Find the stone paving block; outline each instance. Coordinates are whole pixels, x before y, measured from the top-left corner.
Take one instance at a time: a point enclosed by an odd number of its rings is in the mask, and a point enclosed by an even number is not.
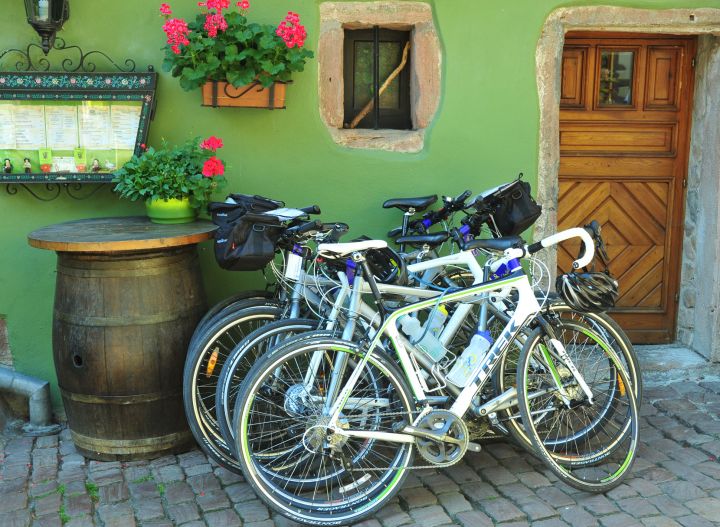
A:
[[[92,516],[88,515],[85,515],[77,517],[73,517],[66,523],[64,527],[94,527],[95,525]]]
[[[118,502],[127,500],[130,496],[128,486],[123,480],[105,485],[99,486],[98,490],[99,500],[101,504]]]
[[[227,486],[236,483],[244,481],[244,478],[240,475],[230,471],[223,467],[217,467],[213,471],[223,486]]]
[[[258,498],[250,485],[245,483],[239,483],[225,488],[225,490],[228,496],[233,503],[234,503],[247,501]]]
[[[526,497],[520,501],[519,506],[526,515],[530,521],[535,522],[535,521],[553,517],[558,515],[557,511],[549,506],[537,497]]]
[[[103,472],[111,470],[118,470],[122,469],[120,461],[106,461],[90,460],[88,464],[88,469],[91,474],[99,472]]]
[[[524,457],[517,455],[514,457],[502,459],[501,458],[500,463],[511,472],[517,475],[521,473],[527,473],[535,471],[533,467]]]
[[[200,450],[194,450],[189,452],[177,455],[177,462],[181,467],[185,468],[197,465],[207,464],[208,462],[207,456]]]
[[[500,485],[517,482],[518,480],[517,476],[511,472],[506,468],[502,466],[497,466],[484,469],[481,470],[482,479],[494,485]]]
[[[139,483],[132,483],[128,484],[128,489],[130,494],[135,501],[146,499],[152,499],[160,497],[158,486],[153,479],[148,481],[143,481]],[[166,489],[170,486],[169,484]]]
[[[191,521],[200,519],[200,515],[197,506],[194,502],[186,502],[182,503],[167,506],[167,512],[168,516],[175,524],[180,525]]]
[[[499,496],[498,492],[489,483],[481,482],[477,482],[475,483],[466,484],[461,486],[461,492],[472,502],[477,503],[481,503],[485,500],[498,498]]]
[[[619,512],[619,508],[605,496],[601,494],[586,494],[577,499],[577,504],[581,506],[593,515],[597,516]]]
[[[675,461],[662,462],[662,466],[673,474],[700,487],[704,490],[713,489],[720,487],[720,481],[717,481],[705,475],[686,464]]]
[[[482,481],[481,476],[469,466],[461,462],[452,467],[452,469],[446,471],[447,475],[460,486],[464,486],[468,483],[478,482]]]
[[[34,467],[32,471],[32,476],[31,478],[32,482],[36,483],[56,478],[58,473],[58,469],[56,465],[54,466]]]
[[[203,492],[199,492],[196,496],[196,501],[202,511],[207,512],[231,507],[230,500],[225,492],[219,489]]]
[[[496,487],[498,491],[507,498],[516,501],[521,500],[519,499],[530,497],[536,495],[533,491],[521,483],[514,483],[512,484],[504,485]]]
[[[568,527],[568,524],[559,518],[553,518],[534,522],[532,524],[533,527]]]
[[[652,463],[658,463],[662,461],[665,461],[670,459],[664,452],[658,449],[653,446],[641,441],[637,456],[638,458],[643,459]]]
[[[655,516],[641,519],[643,525],[647,527],[681,527],[679,523],[672,519],[662,516]]]
[[[153,520],[148,520],[140,522],[140,527],[174,527],[174,524],[170,520],[166,519],[151,519]]]
[[[445,512],[442,507],[436,505],[412,509],[409,512],[410,516],[420,525],[424,527],[435,527],[445,525],[452,523],[451,519]]]
[[[0,524],[4,527],[29,527],[31,523],[31,515],[28,509],[19,510],[5,513],[0,513]]]
[[[244,502],[235,505],[235,509],[241,518],[245,523],[265,521],[270,518],[270,514],[268,508],[262,501],[256,499]]]
[[[247,523],[242,527],[276,527],[275,523],[270,519],[260,522],[255,522]]]
[[[706,418],[701,420],[694,425],[697,430],[701,433],[706,434],[713,436],[720,436],[720,421],[716,420],[707,419],[707,416],[704,417]]]
[[[48,436],[42,436],[37,438],[35,442],[35,449],[41,449],[46,448],[57,447],[59,443],[59,439],[57,435],[50,435]]]
[[[153,472],[156,481],[160,483],[168,483],[176,481],[181,481],[185,479],[185,475],[182,469],[179,465],[173,464],[156,468]]]
[[[58,463],[58,453],[57,448],[47,448],[49,449],[34,450],[32,454],[32,464],[34,468],[43,467],[57,467]]]
[[[58,448],[61,456],[72,454],[78,454],[77,450],[73,442],[68,440],[69,441],[61,441]]]
[[[241,520],[233,509],[230,508],[207,513],[204,518],[208,527],[239,527],[243,524]]]
[[[156,468],[177,463],[177,458],[173,455],[168,455],[152,460],[150,463],[151,467]]]
[[[46,496],[33,501],[33,507],[35,518],[49,514],[57,514],[59,511],[61,503],[61,495],[57,491]]]
[[[635,518],[640,518],[646,516],[660,515],[660,513],[657,508],[644,498],[638,497],[633,498],[628,498],[617,501],[617,505],[623,510]]]
[[[490,453],[483,451],[479,453],[469,453],[464,457],[465,461],[475,470],[479,470],[483,468],[493,467],[499,465],[499,461],[494,458]]]
[[[140,483],[154,478],[151,473],[149,466],[132,466],[123,469],[124,475],[125,480],[129,483]]]
[[[552,485],[552,483],[543,475],[537,472],[527,472],[522,474],[519,478],[523,484],[532,489],[536,490],[540,488]]]
[[[657,495],[662,494],[662,490],[655,483],[647,481],[643,479],[639,478],[632,478],[628,480],[628,484],[638,492],[641,496],[645,497],[649,497]]]
[[[221,487],[218,479],[214,474],[210,473],[211,474],[203,474],[187,478],[188,483],[196,493],[203,492],[207,492],[213,490],[219,490]]]
[[[105,527],[135,527],[136,524],[133,511],[129,502],[122,502],[118,503],[101,505],[97,509],[98,516],[103,523]]]
[[[186,482],[183,481],[179,482],[175,482],[165,485],[164,498],[168,504],[175,504],[194,500],[195,495],[190,486]]]
[[[494,520],[499,523],[504,522],[520,520],[524,520],[526,517],[525,513],[509,500],[502,498],[491,499],[480,504],[485,513],[489,515]]]
[[[212,473],[213,470],[210,464],[207,463],[203,464],[195,465],[184,468],[185,476],[189,477],[203,474]]]
[[[422,479],[424,485],[430,489],[433,493],[440,494],[450,492],[458,492],[460,487],[448,477],[442,473],[435,473]]]
[[[440,494],[438,497],[440,504],[447,512],[450,516],[454,516],[459,513],[469,511],[473,509],[473,507],[462,494],[456,492],[452,493]]]
[[[403,489],[399,492],[399,494],[401,500],[407,509],[412,509],[416,507],[424,507],[437,504],[437,497],[427,489],[423,487],[415,487],[417,488]]]
[[[81,467],[77,466],[69,469],[63,469],[58,472],[57,477],[58,482],[68,484],[72,482],[80,480],[84,482],[87,476],[86,471]]]
[[[100,471],[90,472],[90,479],[98,486],[108,485],[113,483],[117,483],[123,481],[123,477],[122,472],[119,468],[109,468],[111,469]]]
[[[699,516],[695,515],[690,515],[677,518],[676,517],[676,521],[684,527],[715,527],[718,525],[714,522],[711,522]]]
[[[33,483],[29,485],[28,492],[29,496],[36,497],[53,492],[58,488],[58,484],[56,480],[50,480],[45,482],[37,483]]]
[[[69,454],[61,457],[61,469],[67,469],[73,467],[83,467],[86,465],[86,461],[84,457],[79,454]]]
[[[668,455],[677,461],[678,461],[687,465],[696,465],[696,464],[708,461],[708,457],[706,453],[700,451],[694,448],[676,448],[669,451]]]
[[[300,527],[300,524],[280,515],[278,515],[273,517],[273,520],[276,527]]]
[[[494,523],[492,519],[482,512],[477,510],[464,512],[457,515],[456,519],[462,527],[493,527]]]
[[[660,495],[649,498],[649,502],[655,506],[659,510],[662,515],[669,517],[675,517],[687,515],[691,513],[682,503],[666,495]]]
[[[134,504],[133,505],[136,518],[141,522],[154,519],[163,518],[165,515],[161,500],[159,498],[155,499],[146,499]]]
[[[56,513],[43,516],[37,517],[33,520],[33,527],[63,527],[63,523],[59,515],[56,511]]]
[[[498,460],[512,458],[516,458],[518,455],[518,451],[512,446],[506,443],[502,443],[492,443],[488,444],[485,448],[486,452],[491,453],[494,458]]]
[[[677,480],[664,483],[660,483],[659,486],[664,493],[682,502],[689,500],[706,497],[707,493],[694,484],[686,481]]]
[[[575,500],[560,490],[553,486],[540,489],[537,493],[538,497],[544,501],[550,506],[555,508],[566,507],[575,505]]]
[[[579,506],[575,505],[576,506],[563,507],[559,509],[560,515],[563,520],[571,525],[582,525],[588,527],[596,526],[598,523],[594,516],[587,512],[586,510]]]
[[[695,470],[696,470],[707,476],[717,480],[720,479],[720,463],[718,463],[716,459],[711,461],[707,461],[698,464],[694,466]]]
[[[64,499],[64,505],[66,514],[71,517],[86,515],[91,515],[93,504],[88,494],[69,494],[66,492]]]
[[[603,527],[642,527],[643,524],[638,520],[623,512],[622,512],[600,517],[597,519]]]
[[[696,514],[710,521],[720,522],[720,499],[712,497],[705,498],[701,498],[685,502],[685,506],[692,510]]]
[[[384,527],[399,527],[412,522],[412,518],[401,508],[399,504],[389,504],[378,511],[375,516],[381,522]]]
[[[617,500],[627,498],[638,496],[638,492],[624,482],[617,487],[606,493],[607,497],[613,500]]]
[[[358,523],[353,524],[353,527],[381,527],[381,525],[379,521],[371,518],[372,519],[367,519]]]
[[[3,479],[26,478],[29,476],[31,466],[29,462],[28,463],[12,464],[13,465],[5,464],[2,470],[2,475]]]

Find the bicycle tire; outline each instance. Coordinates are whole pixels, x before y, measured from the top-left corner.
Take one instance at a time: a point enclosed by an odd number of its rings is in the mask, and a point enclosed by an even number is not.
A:
[[[252,332],[233,349],[224,362],[218,381],[216,391],[216,417],[222,438],[233,450],[234,440],[234,433],[231,425],[236,393],[245,376],[252,366],[259,358],[278,344],[299,332],[313,331],[318,328],[319,321],[311,319],[296,319],[283,319],[270,322]]]
[[[365,351],[355,343],[327,337],[301,338],[282,348],[282,352],[265,355],[248,373],[237,397],[233,426],[236,430],[236,440],[240,463],[245,479],[270,508],[292,520],[314,525],[349,525],[372,515],[401,488],[414,454],[413,445],[373,440],[349,439],[338,448],[346,454],[369,444],[383,464],[382,468],[371,466],[373,462],[368,454],[344,473],[329,480],[318,476],[324,483],[324,488],[298,490],[277,485],[270,474],[273,468],[261,464],[259,453],[271,441],[276,430],[286,431],[292,438],[276,445],[276,449],[288,449],[292,455],[308,452],[305,445],[311,446],[312,460],[302,459],[300,471],[311,471],[315,462],[319,472],[326,469],[338,472],[336,464],[324,451],[322,444],[326,433],[321,425],[322,413],[318,403],[311,407],[313,397],[321,400],[337,353],[345,353],[349,361],[361,361]],[[415,408],[412,395],[402,374],[391,359],[381,352],[373,352],[355,392],[362,396],[348,399],[354,407],[346,406],[344,412],[347,423],[368,419],[356,413],[363,398],[362,386],[369,386],[366,398],[386,401],[392,415],[375,426],[375,430],[391,431],[393,423],[399,420],[410,421]],[[309,391],[304,385],[307,367],[315,356],[321,357]],[[263,415],[280,419],[271,423],[268,431],[257,428],[265,423]],[[319,427],[321,432],[316,442],[312,431]],[[273,396],[286,402],[281,406],[272,401]],[[354,476],[356,469],[364,474],[358,478]],[[351,362],[345,372],[354,371]],[[377,453],[382,447],[387,455]]]
[[[553,328],[556,338],[562,341],[566,352],[582,375],[593,395],[593,401],[589,399],[580,385],[571,381],[575,378],[566,360],[553,353],[550,338],[542,327],[536,329],[527,340],[520,355],[517,376],[519,406],[523,425],[538,456],[562,481],[575,488],[589,492],[607,492],[621,483],[628,474],[637,453],[639,418],[636,396],[630,387],[630,380],[620,358],[599,336],[586,327],[575,322],[565,320],[560,322],[560,328]],[[556,379],[568,390],[569,405],[562,399],[557,388]],[[599,416],[591,415],[595,408],[600,410]]]
[[[185,412],[189,427],[198,444],[205,453],[215,461],[231,471],[239,473],[240,468],[233,456],[231,448],[222,439],[214,413],[215,392],[218,377],[227,354],[244,336],[255,330],[259,322],[275,320],[282,315],[283,309],[274,301],[249,299],[245,301],[245,307],[217,321],[204,331],[188,351],[183,372],[183,400]]]
[[[620,357],[627,371],[638,401],[642,401],[642,375],[641,368],[633,347],[624,331],[606,313],[579,313],[560,300],[555,300],[546,308],[550,315],[556,314],[564,319],[568,318],[582,324],[586,323],[593,329],[599,332],[604,339]],[[517,371],[517,363],[523,343],[520,343],[503,355],[496,371],[492,378],[496,394],[503,393],[512,386],[516,387]],[[499,419],[515,442],[532,452],[533,448],[522,424],[518,407],[515,406],[499,412]]]

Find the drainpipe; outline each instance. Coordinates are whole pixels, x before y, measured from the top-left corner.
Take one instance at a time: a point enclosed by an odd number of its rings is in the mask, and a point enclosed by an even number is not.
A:
[[[51,423],[51,411],[49,382],[38,379],[9,369],[4,367],[0,367],[0,390],[6,390],[28,398],[30,422],[23,426],[24,434],[30,436],[43,436],[56,434],[61,430],[60,425]]]

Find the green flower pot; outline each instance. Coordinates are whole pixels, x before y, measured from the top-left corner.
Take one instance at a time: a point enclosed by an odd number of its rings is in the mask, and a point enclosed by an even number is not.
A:
[[[194,222],[197,216],[197,211],[190,205],[190,201],[185,198],[172,198],[167,200],[160,199],[150,200],[146,200],[146,206],[147,214],[151,222],[162,224],[178,224]]]

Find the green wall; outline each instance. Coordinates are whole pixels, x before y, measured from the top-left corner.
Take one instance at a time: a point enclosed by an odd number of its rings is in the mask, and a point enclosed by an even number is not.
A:
[[[467,188],[477,191],[513,178],[520,170],[534,183],[537,169],[538,103],[535,80],[535,49],[543,22],[551,11],[561,6],[598,4],[648,8],[720,7],[720,0],[655,0],[558,2],[553,0],[436,0],[432,3],[443,50],[442,102],[435,120],[428,132],[423,153],[402,154],[345,149],[334,144],[321,121],[318,110],[316,60],[311,60],[305,72],[296,76],[288,91],[287,111],[202,108],[199,92],[182,92],[176,80],[162,74],[159,85],[157,114],[151,128],[150,144],[157,144],[162,137],[174,141],[212,134],[223,138],[226,146],[222,152],[228,168],[229,191],[270,195],[297,206],[319,203],[326,221],[348,221],[354,234],[381,235],[400,221],[397,213],[380,209],[381,202],[388,197],[431,193],[456,194]],[[56,405],[58,401],[51,349],[51,325],[56,256],[52,253],[28,247],[25,235],[42,226],[80,218],[141,214],[143,206],[120,201],[105,188],[87,201],[75,201],[65,196],[49,203],[38,202],[22,191],[10,197],[0,186],[0,316],[7,318],[10,345],[17,370],[52,381]],[[164,41],[157,2],[145,0],[104,1],[70,0],[71,16],[60,36],[86,50],[103,50],[116,59],[133,58],[141,69],[149,63],[160,69]],[[311,0],[251,0],[251,17],[259,22],[278,23],[289,9],[299,13],[308,30],[307,46],[316,50],[320,2]],[[261,274],[223,272],[214,263],[211,244],[201,246],[206,286],[212,302],[258,280]],[[0,49],[23,47],[39,38],[25,20],[22,1],[4,2],[0,26]],[[194,17],[197,1],[177,0],[169,2],[178,16]]]

